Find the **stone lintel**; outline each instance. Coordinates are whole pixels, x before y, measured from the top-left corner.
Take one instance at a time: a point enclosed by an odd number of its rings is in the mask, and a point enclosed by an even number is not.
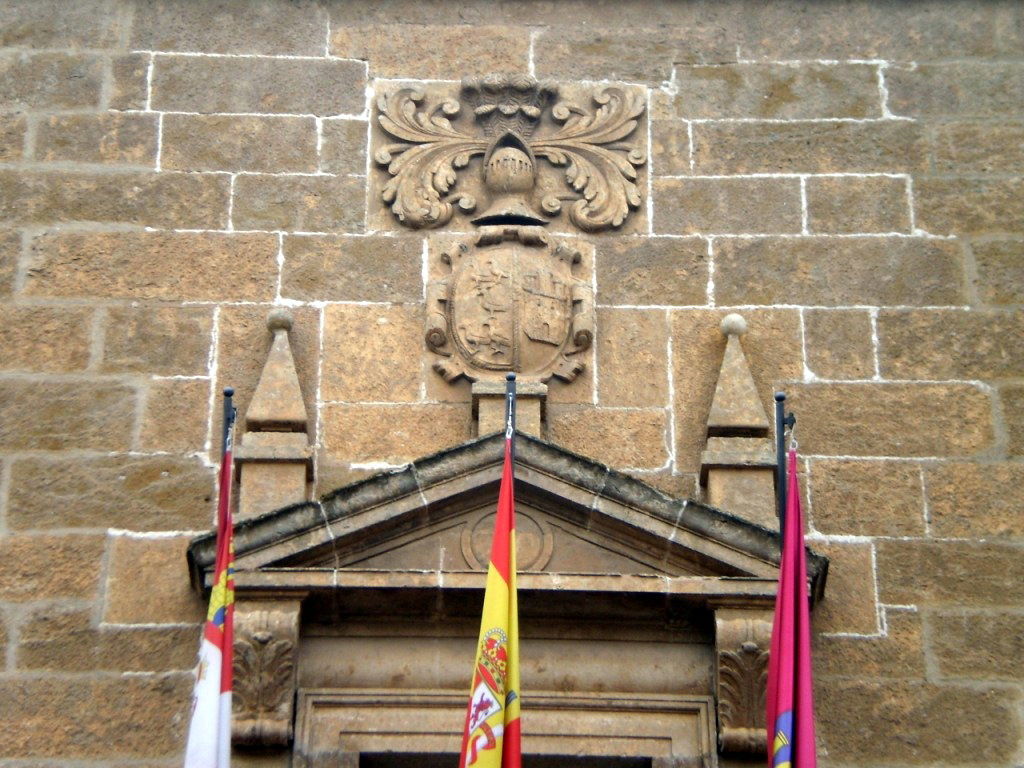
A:
[[[505,430],[505,382],[478,381],[472,384],[472,410],[477,423],[477,435],[484,435]],[[548,389],[547,385],[539,382],[517,382],[516,391],[516,429],[523,433],[541,437],[545,413],[546,398]]]

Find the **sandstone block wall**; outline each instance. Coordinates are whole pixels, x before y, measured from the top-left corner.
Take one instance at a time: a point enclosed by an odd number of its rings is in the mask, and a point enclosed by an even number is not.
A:
[[[273,0],[9,0],[0,9],[0,622],[0,766],[179,765],[202,605],[188,590],[183,547],[213,521],[219,389],[233,384],[243,415],[270,343],[264,317],[274,304],[293,307],[292,345],[312,424],[319,492],[472,437],[468,385],[444,385],[422,347],[425,235],[380,222],[380,202],[367,192],[377,168],[367,156],[373,86],[379,79],[448,80],[495,70],[525,71],[559,80],[621,80],[647,89],[650,158],[642,232],[593,236],[599,326],[587,373],[573,384],[551,386],[547,437],[679,495],[694,495],[704,424],[725,342],[717,327],[725,311],[740,311],[750,323],[744,346],[766,406],[774,388],[789,391],[796,414],[812,546],[833,558],[827,599],[815,616],[821,756],[824,766],[1021,764],[1024,685],[1024,313],[1024,7],[1014,2],[603,2],[325,2]]]

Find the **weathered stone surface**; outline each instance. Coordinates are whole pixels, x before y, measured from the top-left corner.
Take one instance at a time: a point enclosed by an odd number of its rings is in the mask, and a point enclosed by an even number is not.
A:
[[[194,683],[192,675],[184,673],[170,676],[123,677],[119,675],[96,677],[6,679],[0,687],[0,726],[7,735],[0,745],[0,757],[51,758],[65,761],[94,758],[129,759],[133,764],[141,765],[137,758],[179,756],[186,736],[190,692]]]
[[[821,686],[815,698],[819,737],[831,760],[847,762],[853,760],[904,765],[936,765],[942,762],[996,765],[1011,760],[1016,750],[1020,731],[1014,712],[1015,703],[1003,691],[919,682],[896,682],[833,681]],[[898,738],[887,737],[894,733],[900,734]]]
[[[937,173],[1024,173],[1024,123],[1015,121],[998,123],[984,122],[956,122],[939,124],[933,127],[931,139],[934,168]]]
[[[145,109],[148,91],[147,77],[149,69],[150,58],[149,54],[124,54],[111,57],[112,78],[108,102],[109,108],[122,110],[133,109]]]
[[[463,442],[471,436],[470,412],[465,407],[439,404],[402,404],[393,406],[367,405],[325,405],[322,410],[325,449],[331,458],[360,463],[370,462],[403,463]]]
[[[896,238],[808,238],[794,239],[767,238],[715,240],[715,298],[719,305],[771,304],[840,305],[924,305],[961,304],[964,300],[961,251],[955,243],[926,239]]]
[[[597,314],[597,323],[600,330],[597,339],[597,364],[599,369],[598,403],[603,406],[651,406],[664,407],[668,400],[667,365],[668,320],[665,310],[600,309]]]
[[[675,71],[678,93],[676,97],[677,112],[680,117],[705,119],[734,118],[807,119],[812,118],[868,118],[881,116],[881,102],[875,66],[864,64],[835,64],[805,63],[799,66],[777,64],[742,63],[711,66],[679,66]]]
[[[238,496],[238,508],[236,520],[245,520],[287,506],[307,500],[307,468],[303,461],[276,461],[272,462],[240,462],[240,478]],[[298,437],[305,443],[306,436],[301,434],[287,433],[258,433],[262,435]]]
[[[304,2],[295,3],[264,0],[253,2],[234,0],[219,2],[214,8],[163,0],[144,5],[144,12],[136,12],[129,44],[132,48],[163,51],[192,51],[209,53],[323,55],[327,23],[326,12],[312,3]]]
[[[217,357],[218,365],[214,390],[217,394],[217,407],[220,407],[220,393],[229,385],[235,389],[234,404],[240,416],[246,415],[273,340],[272,332],[267,328],[267,316],[270,306],[222,307],[220,314]],[[302,390],[307,414],[316,414],[315,398],[320,342],[320,309],[297,307],[291,310],[293,321],[289,341],[296,368],[299,385]],[[219,427],[213,426],[211,460],[220,455]],[[330,349],[325,348],[324,370],[325,375],[335,363]],[[309,429],[311,441],[315,441],[315,419],[310,419]],[[336,350],[340,354],[346,350]]]
[[[936,310],[881,310],[878,315],[879,351],[882,377],[890,378],[943,379],[999,379],[1024,375],[1024,313],[1020,312]]]
[[[307,232],[334,232],[357,233],[363,230],[365,199],[365,180],[360,178],[324,176],[245,175],[236,179],[233,219],[236,229],[281,230]]]
[[[15,275],[22,250],[22,238],[20,232],[0,229],[0,297],[7,297],[13,292]]]
[[[762,468],[713,468],[708,471],[706,489],[706,500],[710,505],[767,528],[777,530],[778,526],[774,482],[774,467]]]
[[[1024,559],[1020,545],[991,542],[883,540],[877,543],[877,570],[880,599],[884,603],[932,606],[1005,606],[1016,610],[1024,600]]]
[[[47,53],[29,54],[8,52],[0,56],[0,106],[6,110],[95,108],[99,106],[103,75],[103,62],[99,56],[88,54]]]
[[[130,449],[137,395],[135,388],[116,383],[93,381],[43,381],[24,379],[0,380],[0,448],[7,450],[54,450],[83,449],[115,451]]]
[[[548,439],[567,449],[618,469],[659,469],[668,461],[668,427],[665,409],[658,408],[638,409],[599,408],[548,404]]]
[[[143,451],[153,451],[177,453],[191,453],[203,450],[208,430],[207,424],[210,398],[210,381],[206,379],[164,379],[148,381],[138,447]]]
[[[267,234],[248,234],[97,232],[93,233],[54,233],[41,236],[33,240],[25,284],[25,294],[37,296],[185,300],[254,301],[273,299],[277,270],[277,237]]]
[[[911,679],[924,679],[925,671],[921,615],[915,611],[889,609],[885,609],[886,634],[875,637],[855,637],[820,634],[816,631],[812,634],[814,671],[815,679],[833,678],[874,679],[906,678]]]
[[[597,299],[599,304],[654,305],[703,305],[707,300],[708,249],[706,240],[699,238],[618,238],[602,240],[596,259],[597,277]]]
[[[206,307],[114,307],[107,310],[101,370],[105,372],[130,372],[160,375],[202,375],[207,373],[211,342],[212,310]]]
[[[691,178],[654,179],[655,231],[660,234],[724,234],[799,233],[801,229],[801,214],[800,185],[798,179],[759,178]]]
[[[810,475],[812,491],[812,518],[815,531],[825,534],[875,536],[920,536],[924,534],[924,500],[919,466],[910,462],[880,461],[816,460],[810,461]]]
[[[388,24],[374,27],[342,26],[332,28],[330,46],[332,55],[367,61],[371,75],[379,77],[432,79],[448,79],[452,77],[452,61],[459,61],[458,76],[484,75],[497,71],[525,72],[528,68],[528,55],[530,44],[530,31],[524,27],[503,27],[447,25],[410,25]]]
[[[58,0],[10,0],[0,10],[0,47],[52,48],[101,48],[116,46],[125,24],[125,18],[120,14],[112,13],[108,0],[96,0],[71,4]]]
[[[223,112],[330,115],[362,113],[364,109],[365,66],[360,62],[325,59],[319,60],[187,57],[159,56],[155,58],[152,82],[152,107],[157,110],[199,112]]]
[[[804,312],[807,366],[817,377],[833,379],[858,379],[871,378],[874,374],[874,351],[872,337],[872,326],[870,314],[863,310],[821,310],[811,309]]]
[[[997,179],[975,178],[923,177],[915,179],[914,195],[917,226],[935,235],[1024,232],[1024,178]]]
[[[24,117],[15,115],[1,115],[0,120],[0,161],[5,162],[17,161],[22,158],[26,129],[26,121]]]
[[[1007,449],[1009,454],[1015,456],[1024,456],[1024,386],[1016,385],[1009,385],[999,389],[999,395],[1002,407],[1004,421],[1008,435],[1008,444]]]
[[[969,61],[930,63],[907,66],[895,66],[887,68],[886,75],[890,108],[893,113],[915,117],[935,117],[951,115],[961,117],[1000,117],[1021,113],[1021,105],[1024,101],[1024,65],[1015,61]]]
[[[927,168],[927,149],[922,128],[915,123],[907,121],[854,122],[813,121],[800,123],[726,122],[697,123],[693,127],[695,172],[706,174],[760,173],[910,172]]]
[[[987,450],[992,445],[993,433],[990,397],[974,386],[963,384],[867,383],[857,384],[837,384],[796,384],[789,387],[793,411],[800,414],[800,446],[806,453],[829,455],[918,457],[971,455]]]
[[[1024,537],[1024,521],[1019,498],[1019,489],[1024,486],[1024,465],[1013,463],[983,464],[962,463],[947,463],[928,467],[925,476],[927,490],[931,532],[933,536],[955,538]]]
[[[105,609],[103,619],[105,623],[122,624],[198,623],[205,617],[205,607],[200,597],[190,590],[185,555],[190,536],[178,536],[155,538],[137,538],[129,536],[118,535],[109,537]],[[209,522],[212,518],[214,504],[205,507]],[[146,589],[139,589],[140,584],[146,584]]]
[[[83,528],[92,529],[115,528],[137,530],[202,530],[208,526],[210,501],[213,496],[214,471],[198,459],[170,456],[120,456],[95,458],[28,458],[15,460],[12,465],[10,494],[7,516],[9,527],[16,529]]]
[[[331,236],[287,236],[284,241],[284,262],[281,291],[283,297],[300,300],[400,302],[419,302],[423,299],[422,244],[418,239],[375,236],[361,237]]]
[[[709,309],[705,310],[672,310],[673,380],[676,446],[676,472],[694,472],[698,470],[706,436],[705,424],[710,410],[726,342],[720,330],[720,324],[725,311]],[[777,382],[801,378],[802,373],[799,316],[794,310],[744,310],[743,315],[749,327],[741,342],[765,410],[773,407],[772,395]]]
[[[134,672],[179,670],[190,671],[195,664],[197,627],[118,629],[93,626],[92,611],[44,609],[32,614],[22,626],[16,655],[18,669],[75,672],[93,670],[130,671]]]
[[[806,186],[809,232],[818,233],[908,232],[910,228],[910,210],[906,179],[882,176],[866,177],[842,177],[814,177],[807,179]]]
[[[975,262],[976,277],[974,282],[979,299],[982,303],[995,305],[1024,304],[1024,240],[1006,239],[972,242],[971,248]]]
[[[226,224],[229,181],[225,176],[166,173],[101,173],[57,171],[25,171],[1,170],[0,175],[0,218],[13,223],[45,225],[68,222],[118,223],[152,227],[221,228]]]
[[[83,370],[89,362],[92,311],[70,307],[43,307],[2,305],[0,311],[0,368],[10,371],[45,372],[60,372]]]
[[[595,29],[591,24],[542,30],[534,42],[537,75],[559,79],[618,80],[630,82],[648,82],[656,84],[670,80],[675,62],[698,62],[731,61],[735,56],[735,46],[728,38],[724,29],[716,25],[701,25],[682,28],[673,25],[657,28],[616,27],[609,24],[605,13],[597,14],[603,26]],[[631,23],[646,23],[651,19],[645,14]]]
[[[39,121],[36,128],[35,159],[47,162],[73,162],[152,166],[155,162],[157,146],[157,119],[155,115],[114,113],[114,112],[94,114],[54,115]],[[166,142],[166,121],[164,137]]]
[[[1018,662],[1024,652],[1024,614],[1007,612],[983,613],[941,610],[927,613],[926,620],[929,626],[929,647],[937,665],[940,676],[947,678],[963,678],[1018,681],[1024,678],[1024,670]]]
[[[317,171],[317,142],[315,117],[263,116],[181,115],[165,115],[163,122],[161,168],[169,170],[202,171],[298,172],[303,173]]]
[[[329,357],[330,364],[324,367],[321,394],[324,401],[363,402],[411,402],[419,399],[421,382],[425,374],[418,354],[409,354],[409,347],[422,335],[423,319],[421,306],[374,306],[336,305],[325,308],[324,347],[334,352]]]
[[[725,21],[728,27],[738,26],[743,33],[742,48],[744,57],[777,59],[860,58],[901,59],[976,56],[990,55],[999,49],[1000,8],[995,4],[958,4],[953,7],[932,2],[886,5],[871,3],[855,3],[841,9],[831,6],[810,6],[797,2],[784,2],[759,6],[741,5],[742,13],[732,4],[718,4],[723,15],[732,12],[733,17]]]
[[[651,114],[651,166],[656,175],[689,175],[692,171],[690,164],[691,157],[689,132],[692,127],[690,123],[678,120],[662,119],[654,119],[654,114]]]
[[[368,124],[366,120],[350,119],[327,119],[322,121],[321,160],[321,170],[328,173],[365,175],[367,171],[367,158]]]
[[[834,632],[872,634],[879,631],[878,616],[875,589],[875,564],[871,545],[814,540],[808,543],[814,551],[829,558],[828,597],[816,607],[813,620],[815,632]]]
[[[20,602],[47,599],[75,598],[82,599],[94,599],[97,595],[101,559],[103,551],[103,538],[98,536],[60,535],[8,535],[0,540],[0,548],[5,566],[0,572],[0,595],[5,601]]]

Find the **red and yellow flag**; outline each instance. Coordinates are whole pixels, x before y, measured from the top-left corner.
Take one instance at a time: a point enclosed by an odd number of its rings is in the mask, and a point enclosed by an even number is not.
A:
[[[521,768],[520,724],[520,686],[516,581],[515,536],[512,455],[512,429],[506,432],[504,462],[477,652],[464,728],[459,768]]]

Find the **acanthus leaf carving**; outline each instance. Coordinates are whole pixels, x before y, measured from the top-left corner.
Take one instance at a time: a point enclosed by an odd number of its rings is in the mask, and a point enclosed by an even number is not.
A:
[[[764,754],[766,750],[765,700],[772,621],[769,614],[754,610],[720,609],[716,611],[717,690],[720,750],[730,753]]]
[[[295,654],[298,632],[299,602],[281,600],[251,605],[241,602],[236,607],[236,620],[233,656],[232,738],[235,744],[268,746],[286,744],[291,739],[296,675]]]
[[[455,190],[460,173],[474,156],[484,155],[483,185],[491,200],[487,212],[473,220],[478,224],[514,223],[543,226],[544,218],[533,214],[527,198],[537,190],[536,157],[564,170],[567,193],[561,196],[547,187],[538,203],[546,216],[557,216],[568,201],[568,220],[581,230],[591,232],[620,227],[642,203],[637,170],[647,162],[643,151],[628,139],[636,132],[646,101],[639,91],[609,86],[591,96],[597,108],[591,111],[565,101],[548,108],[558,93],[555,85],[524,75],[491,75],[462,81],[462,96],[473,106],[472,115],[484,136],[476,136],[452,123],[461,112],[460,101],[445,97],[437,106],[427,107],[423,90],[405,87],[378,99],[378,124],[387,136],[398,141],[378,148],[373,159],[391,175],[381,189],[382,199],[402,224],[414,228],[442,227],[451,220],[457,208],[464,212],[474,211],[478,201],[468,192]]]
[[[424,98],[423,92],[415,89],[403,89],[390,96],[382,96],[378,102],[378,122],[385,131],[402,142],[385,146],[376,152],[374,158],[377,163],[386,166],[391,178],[382,189],[382,198],[400,221],[414,228],[441,227],[451,219],[456,203],[464,212],[473,211],[477,202],[469,195],[456,195],[451,199],[445,198],[457,182],[457,170],[465,167],[473,155],[483,154],[487,146],[487,141],[462,134],[453,127],[448,117],[456,115],[461,108],[457,101],[445,100],[430,113],[417,111]]]
[[[594,116],[565,103],[557,104],[552,111],[553,118],[564,125],[555,135],[534,142],[532,148],[536,155],[545,157],[556,166],[565,166],[566,181],[584,196],[572,204],[569,211],[569,219],[586,232],[621,226],[632,209],[640,206],[642,198],[636,184],[637,168],[645,163],[646,158],[639,149],[619,142],[634,131],[645,106],[639,95],[616,88],[608,88],[593,97],[600,106]],[[561,199],[548,195],[542,202],[542,209],[551,216],[561,210]]]

